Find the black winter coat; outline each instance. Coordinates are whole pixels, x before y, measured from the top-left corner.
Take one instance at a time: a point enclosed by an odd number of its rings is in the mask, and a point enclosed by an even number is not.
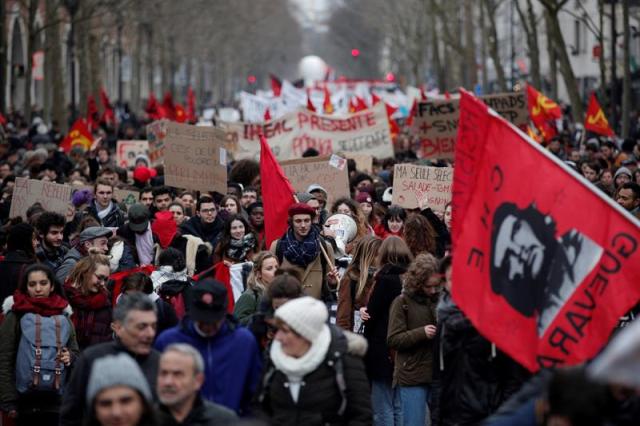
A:
[[[205,242],[210,243],[212,247],[215,247],[222,232],[224,225],[223,221],[218,215],[211,226],[205,226],[202,222],[199,216],[194,216],[182,224],[180,228],[181,235],[193,235],[200,238]]]
[[[438,329],[436,337],[434,374],[435,382],[432,398],[434,408],[432,414],[434,425],[476,425],[495,411],[513,394],[517,391],[530,374],[503,353],[495,349],[489,341],[482,337],[451,299],[446,292],[438,306]]]
[[[159,425],[164,426],[178,426],[182,425],[195,426],[212,426],[223,425],[227,426],[232,425],[237,420],[237,416],[235,412],[221,405],[204,400],[202,397],[198,396],[190,412],[182,422],[178,423],[166,407],[161,405],[159,406],[158,415]]]
[[[138,364],[147,381],[155,400],[155,392],[160,354],[152,349],[150,354],[146,356],[140,356],[128,351],[126,347],[118,341],[113,341],[92,346],[83,351],[75,364],[65,390],[60,411],[60,426],[81,426],[84,417],[89,414],[86,405],[86,392],[92,365],[96,359],[109,355],[115,355],[123,352],[133,357]]]
[[[102,219],[99,218],[96,206],[94,201],[88,206],[86,210],[87,214],[92,216],[104,227],[108,227],[117,228],[125,224],[126,220],[126,215],[119,207],[116,200],[112,200],[112,208],[110,212]]]
[[[17,251],[9,251],[0,263],[0,277],[2,277],[0,288],[0,301],[4,301],[9,296],[13,295],[23,277],[25,271],[28,266],[36,262],[35,258],[29,258],[23,251],[19,250]]]
[[[369,384],[360,357],[350,353],[346,335],[337,327],[331,326],[331,342],[325,360],[312,372],[304,376],[297,403],[293,401],[289,389],[287,376],[278,370],[273,373],[269,385],[261,390],[263,407],[270,417],[270,424],[281,426],[289,425],[294,426],[302,425],[307,426],[372,425],[372,416]],[[338,415],[343,400],[336,382],[336,370],[333,366],[333,355],[337,352],[341,353],[346,389],[346,408],[343,415]],[[268,373],[272,365],[270,360],[265,370]]]
[[[367,339],[369,348],[365,357],[365,364],[369,380],[383,380],[391,382],[393,375],[393,364],[387,341],[387,336],[390,307],[395,298],[401,294],[402,288],[401,275],[406,272],[406,266],[388,264],[381,267],[374,278],[374,283],[367,307],[370,319],[365,322],[364,335]]]

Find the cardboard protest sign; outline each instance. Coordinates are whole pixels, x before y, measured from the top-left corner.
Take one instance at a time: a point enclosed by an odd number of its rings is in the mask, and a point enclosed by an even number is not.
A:
[[[139,197],[139,192],[130,190],[114,188],[114,198],[118,201],[123,203],[128,206],[133,204],[138,203]]]
[[[452,99],[448,100],[435,100],[418,103],[416,114],[413,127],[413,132],[420,141],[417,151],[418,157],[428,159],[453,159],[457,134],[459,115],[459,99]],[[522,129],[526,128],[529,118],[528,114],[526,92],[515,92],[481,96],[480,99],[505,118]]]
[[[356,164],[356,170],[367,173],[371,173],[373,166],[373,156],[368,154],[355,153],[349,152],[344,152],[339,154],[346,158],[354,160]]]
[[[349,191],[348,172],[345,164],[339,169],[340,163],[331,162],[329,157],[311,157],[302,159],[286,161],[281,163],[283,171],[290,181],[294,189],[299,192],[304,192],[312,184],[319,184],[326,190],[328,195],[327,204],[330,208],[331,203],[341,197],[349,197],[350,193]]]
[[[342,151],[367,154],[382,158],[392,157],[394,153],[389,128],[385,105],[381,103],[371,109],[342,117],[324,116],[302,109],[286,114],[280,118],[262,124],[240,123],[222,123],[222,127],[227,133],[228,147],[233,153],[235,159],[251,158],[258,159],[260,151],[259,138],[261,134],[265,136],[274,154],[281,161],[299,158],[309,148],[315,148],[323,156]]]
[[[396,164],[394,168],[393,191],[393,203],[409,209],[430,207],[434,211],[443,211],[447,203],[451,201],[452,193],[453,168],[445,167],[435,167],[423,166],[412,164]]]
[[[27,178],[17,177],[16,179],[11,202],[11,207],[9,217],[12,218],[19,216],[26,220],[26,211],[36,202],[40,203],[45,210],[59,213],[65,215],[71,206],[71,197],[73,190],[71,186]]]
[[[140,155],[148,156],[149,148],[149,142],[142,140],[118,140],[117,145],[116,158],[118,167],[129,169],[134,167],[136,158]]]
[[[212,127],[202,127],[172,122],[167,122],[166,127],[164,162],[165,170],[165,183],[170,186],[203,191],[215,191],[225,194],[227,187],[227,158],[225,145],[225,134],[222,130]]]
[[[166,137],[166,126],[169,120],[158,120],[148,125],[146,130],[148,142],[148,154],[152,167],[162,164],[164,159],[164,141]]]

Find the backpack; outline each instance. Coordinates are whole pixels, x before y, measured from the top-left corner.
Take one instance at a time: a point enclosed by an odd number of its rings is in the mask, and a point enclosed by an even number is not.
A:
[[[61,395],[63,390],[67,372],[64,365],[59,359],[59,354],[70,338],[71,332],[71,325],[65,316],[57,315],[45,317],[32,313],[28,313],[23,315],[20,321],[21,336],[16,357],[16,388],[19,393],[36,392],[53,392]]]

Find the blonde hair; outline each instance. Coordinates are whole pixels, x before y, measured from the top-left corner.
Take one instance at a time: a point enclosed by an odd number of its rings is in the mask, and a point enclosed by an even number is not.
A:
[[[368,235],[362,238],[357,244],[354,250],[352,261],[346,271],[345,276],[350,279],[357,280],[357,285],[355,297],[359,298],[366,287],[367,282],[369,279],[368,271],[371,266],[376,266],[378,251],[382,243],[381,239],[377,237]]]
[[[251,272],[247,280],[247,287],[253,290],[257,290],[263,292],[265,291],[265,286],[258,279],[257,275],[261,270],[264,262],[268,259],[273,258],[277,260],[276,256],[272,253],[268,251],[261,251],[254,256],[253,261],[253,267]]]
[[[97,268],[101,265],[110,267],[109,257],[101,254],[91,254],[83,258],[76,263],[68,278],[72,285],[78,288],[82,294],[87,294],[90,283]]]

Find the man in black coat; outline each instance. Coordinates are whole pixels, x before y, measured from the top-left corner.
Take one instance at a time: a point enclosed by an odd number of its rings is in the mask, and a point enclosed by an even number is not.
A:
[[[197,426],[213,426],[229,422],[233,423],[237,418],[235,412],[223,406],[204,400],[199,393],[205,379],[204,361],[198,350],[187,344],[172,344],[166,348],[160,359],[159,370],[157,382],[157,393],[160,400],[159,409],[160,424],[164,426],[182,425]]]
[[[156,328],[157,318],[154,302],[141,292],[122,296],[113,311],[113,325],[116,341],[103,343],[87,348],[75,363],[70,379],[66,386],[60,411],[60,426],[80,426],[88,413],[85,404],[87,385],[92,366],[95,360],[107,355],[113,355],[124,352],[130,355],[138,363],[153,392],[156,384],[160,354],[152,348]]]
[[[208,196],[203,196],[198,200],[196,208],[196,215],[181,225],[181,233],[184,235],[193,235],[200,238],[205,242],[210,243],[212,247],[215,247],[219,236],[224,226],[223,220],[218,215],[218,209],[213,199]]]
[[[103,178],[99,178],[96,182],[94,189],[95,200],[87,207],[87,213],[94,217],[100,222],[101,226],[115,228],[122,226],[125,222],[125,213],[119,207],[115,199],[113,199],[114,189],[111,182]]]

